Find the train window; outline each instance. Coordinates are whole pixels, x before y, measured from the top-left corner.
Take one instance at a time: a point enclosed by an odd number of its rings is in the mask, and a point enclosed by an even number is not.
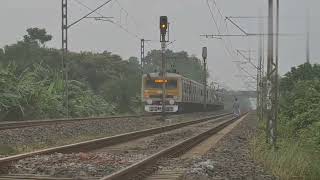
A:
[[[162,88],[162,84],[160,83],[156,83],[155,80],[147,80],[146,83],[146,88],[153,88],[160,89]],[[168,80],[167,85],[166,83],[166,88],[169,89],[173,89],[177,88],[177,80]]]
[[[169,80],[167,84],[167,89],[173,89],[177,88],[177,80]]]
[[[158,83],[157,83],[153,80],[147,80],[146,83],[146,88],[155,88],[159,89],[162,88],[162,85]]]

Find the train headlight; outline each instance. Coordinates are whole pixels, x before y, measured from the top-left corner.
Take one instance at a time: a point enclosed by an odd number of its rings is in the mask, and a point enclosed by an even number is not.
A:
[[[175,101],[171,99],[170,101],[169,99],[169,104],[172,105],[174,105]]]
[[[151,105],[153,103],[152,99],[148,99],[147,102],[147,104]]]

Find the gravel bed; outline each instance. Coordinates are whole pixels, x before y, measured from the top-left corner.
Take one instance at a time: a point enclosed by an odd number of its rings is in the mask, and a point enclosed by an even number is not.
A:
[[[160,121],[153,117],[128,118],[120,119],[97,120],[87,121],[81,121],[73,123],[57,124],[34,127],[28,127],[24,128],[0,131],[0,146],[2,146],[15,149],[11,154],[31,151],[35,149],[38,149],[77,142],[100,137],[110,136],[123,133],[145,129],[183,121],[192,120],[208,114],[209,113],[197,113],[186,116],[180,115],[170,116],[170,121]],[[0,148],[0,154],[5,155]]]
[[[187,158],[174,158],[163,160],[158,167],[159,167],[159,171],[170,171],[185,172],[181,180],[272,180],[276,179],[273,175],[265,170],[262,166],[254,162],[254,160],[251,155],[253,150],[250,141],[254,134],[257,127],[257,122],[255,114],[252,113],[228,134],[219,141],[211,150],[201,157]]]
[[[37,156],[18,161],[19,162],[9,169],[10,173],[8,174],[26,174],[49,175],[55,177],[69,177],[73,178],[86,177],[101,177],[105,174],[109,174],[120,169],[125,167],[135,162],[140,159],[144,159],[144,155],[133,155],[131,156],[118,154],[116,155],[108,153],[104,153],[86,153],[66,154],[56,153],[51,155],[47,155]]]
[[[184,136],[190,131],[186,130],[173,133],[170,135],[176,135],[172,139],[169,134],[159,135],[154,138],[154,140],[148,141],[143,145],[135,147],[131,149],[118,149],[113,153],[114,149],[108,152],[108,148],[95,152],[85,153],[65,154],[57,153],[50,155],[42,155],[24,159],[19,161],[1,173],[10,174],[28,174],[47,175],[55,177],[101,177],[112,173],[141,160],[154,153],[162,147],[184,138]],[[134,149],[133,152],[130,150]]]
[[[212,179],[217,180],[245,179],[272,180],[276,178],[267,172],[259,165],[255,163],[251,155],[253,150],[251,145],[250,147],[250,140],[254,135],[255,130],[257,127],[257,122],[256,117],[254,113],[252,113],[242,122],[219,142],[215,148],[210,150],[206,155],[198,159],[194,159],[187,168],[188,168],[184,180],[193,180],[197,179],[206,180]]]
[[[153,153],[158,152],[160,148],[167,147],[173,144],[186,139],[190,137],[196,133],[197,132],[196,129],[190,128],[186,128],[188,129],[184,129],[180,130],[180,129],[170,133],[161,134],[156,136],[150,141],[148,143],[144,148],[144,150],[150,152],[148,153]]]
[[[204,123],[183,128],[160,134],[140,139],[134,141],[96,150],[95,152],[71,154],[62,154],[58,153],[51,155],[45,155],[24,159],[19,161],[8,169],[6,173],[49,175],[56,177],[76,177],[80,175],[81,177],[96,176],[104,176],[145,158],[150,155],[178,142],[193,136],[207,129],[208,124],[212,124],[212,122]]]

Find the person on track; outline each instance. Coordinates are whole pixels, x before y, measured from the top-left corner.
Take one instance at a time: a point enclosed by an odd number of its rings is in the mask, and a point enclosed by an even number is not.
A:
[[[233,114],[237,117],[239,117],[241,112],[240,111],[240,104],[237,98],[236,97],[233,105]]]

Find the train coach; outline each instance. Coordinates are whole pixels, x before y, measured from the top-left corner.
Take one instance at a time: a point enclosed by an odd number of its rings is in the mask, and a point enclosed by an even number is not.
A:
[[[204,85],[202,84],[175,73],[167,73],[165,82],[166,86],[166,112],[174,113],[177,112],[188,112],[203,111],[204,93]],[[144,74],[142,78],[142,102],[145,103],[145,111],[153,113],[162,112],[162,86],[163,80],[159,73],[150,73],[148,74]],[[221,91],[218,91],[212,88],[208,87],[207,90],[207,110],[214,110],[223,109],[223,95]]]

